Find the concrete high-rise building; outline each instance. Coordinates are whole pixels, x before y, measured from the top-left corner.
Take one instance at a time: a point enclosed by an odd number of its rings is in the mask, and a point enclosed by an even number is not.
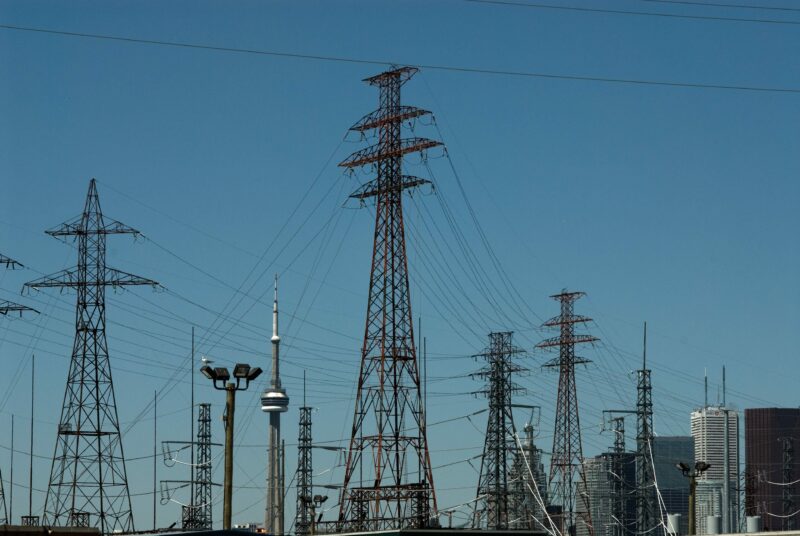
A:
[[[688,534],[688,516],[689,482],[675,466],[682,461],[692,467],[695,461],[694,448],[694,438],[690,436],[655,436],[653,440],[653,451],[656,480],[660,492],[663,499],[667,514],[681,514],[680,534]]]
[[[636,496],[634,492],[636,488],[636,459],[634,453],[624,452],[619,453],[609,452],[591,458],[585,459],[581,469],[585,472],[586,487],[580,480],[577,489],[578,493],[588,493],[591,518],[595,536],[617,536],[621,534],[631,534],[636,532]],[[589,536],[590,532],[584,523],[579,522],[576,528],[576,536]],[[583,509],[583,501],[578,501],[580,514]],[[579,520],[585,518],[578,515]]]
[[[764,530],[796,530],[800,525],[799,516],[792,516],[800,507],[800,457],[794,453],[800,454],[800,408],[755,408],[745,410],[745,511],[747,516],[761,516]]]
[[[722,519],[722,533],[728,533],[738,531],[738,518],[739,424],[738,412],[723,405],[707,406],[691,413],[691,433],[694,440],[694,448],[695,460],[708,463],[711,467],[698,477],[698,488],[696,524],[697,534],[705,533],[706,524],[705,517],[701,512],[706,510],[713,511],[713,504],[703,505],[702,501],[711,500],[714,494],[710,491],[705,500],[701,492],[701,482],[706,482],[705,486],[711,486],[711,483],[720,483],[720,515]]]

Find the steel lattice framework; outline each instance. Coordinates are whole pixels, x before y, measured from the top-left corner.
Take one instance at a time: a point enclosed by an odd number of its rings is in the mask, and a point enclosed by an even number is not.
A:
[[[658,512],[655,485],[655,478],[653,464],[654,457],[653,448],[653,411],[651,377],[651,372],[646,365],[646,325],[645,323],[642,369],[637,371],[637,406],[636,410],[637,422],[637,451],[636,455],[637,501],[637,530],[640,534],[649,532],[660,523],[660,516]]]
[[[212,479],[211,430],[211,406],[208,402],[199,404],[197,440],[195,445],[196,453],[196,461],[193,504],[193,524],[191,528],[202,530],[211,530],[213,525],[212,492],[213,483]]]
[[[311,527],[313,519],[313,476],[312,453],[312,406],[301,406],[300,411],[298,445],[297,487],[296,526],[296,536],[305,536],[311,533]]]
[[[511,506],[519,501],[513,496],[515,491],[509,484],[509,477],[513,470],[514,454],[518,451],[515,438],[516,433],[512,410],[512,394],[525,392],[512,381],[512,375],[525,370],[513,361],[512,357],[525,352],[512,344],[512,332],[495,332],[489,334],[490,344],[483,353],[477,356],[486,360],[487,365],[472,376],[488,380],[487,388],[476,393],[486,397],[489,402],[487,427],[474,511],[473,527],[493,530],[508,529],[510,520],[509,511]]]
[[[418,71],[414,68],[403,67],[387,71],[364,80],[379,89],[379,108],[364,117],[350,129],[356,132],[376,131],[379,143],[352,154],[339,165],[346,168],[369,166],[376,171],[377,177],[350,196],[363,201],[373,197],[376,204],[375,228],[366,323],[354,415],[340,503],[338,530],[351,531],[382,530],[429,526],[436,517],[436,499],[427,442],[424,411],[420,395],[420,377],[414,340],[402,204],[403,190],[428,182],[401,174],[404,155],[423,152],[441,142],[415,137],[402,139],[402,123],[430,113],[423,109],[401,105],[400,87]]]
[[[582,292],[571,292],[563,291],[550,297],[560,302],[561,314],[544,323],[545,327],[559,329],[559,335],[540,342],[536,348],[558,348],[560,355],[543,366],[559,369],[559,377],[553,445],[549,477],[551,489],[551,502],[562,507],[562,525],[568,534],[574,534],[577,521],[576,510],[577,478],[581,479],[584,489],[586,489],[586,479],[582,469],[583,457],[575,373],[575,365],[591,362],[575,355],[575,345],[585,343],[593,343],[599,339],[590,335],[575,333],[576,325],[591,321],[591,318],[574,314],[574,302],[586,294]],[[580,517],[587,527],[591,536],[595,535],[591,519],[589,500],[587,494],[582,494],[582,509]]]
[[[106,239],[108,235],[121,234],[139,235],[138,231],[120,222],[104,217],[101,210],[95,180],[91,179],[83,213],[75,219],[45,232],[54,237],[65,241],[71,238],[78,242],[78,266],[27,283],[26,287],[33,289],[56,287],[73,289],[77,292],[76,331],[44,510],[44,523],[57,526],[96,526],[104,533],[132,531],[134,527],[106,336],[105,288],[109,286],[158,285],[154,281],[123,272],[106,266]]]

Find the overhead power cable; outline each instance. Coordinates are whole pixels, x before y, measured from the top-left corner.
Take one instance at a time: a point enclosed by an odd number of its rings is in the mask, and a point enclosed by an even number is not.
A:
[[[756,92],[800,94],[800,88],[706,83],[591,76],[549,73],[532,71],[510,70],[436,64],[422,64],[410,62],[401,62],[407,65],[412,65],[421,69],[500,76],[593,82],[647,86]],[[396,62],[339,56],[317,55],[254,49],[227,47],[185,42],[156,40],[112,35],[65,31],[34,27],[30,27],[2,24],[0,29],[73,37],[182,48],[244,54],[355,64],[392,66],[400,62]],[[502,3],[498,0],[464,0],[468,1],[482,1],[492,3]],[[502,2],[512,5],[525,6],[511,2]]]
[[[715,3],[695,1],[685,0],[639,0],[644,2],[670,4],[689,5],[693,6],[714,7],[734,8],[741,9],[778,11],[791,12],[800,12],[800,8],[796,8],[775,6],[753,5],[735,4]]]
[[[658,17],[680,19],[705,20],[709,21],[754,23],[769,24],[792,25],[800,25],[800,21],[772,19],[763,19],[694,15],[670,13],[663,13],[639,11],[573,6],[546,4],[527,2],[520,2],[508,0],[463,0],[467,2],[540,9],[593,13],[636,16]]]

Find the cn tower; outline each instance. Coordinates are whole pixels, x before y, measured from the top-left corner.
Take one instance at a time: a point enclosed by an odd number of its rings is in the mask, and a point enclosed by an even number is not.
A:
[[[284,535],[284,497],[282,469],[283,465],[283,454],[280,433],[280,415],[288,410],[289,399],[285,390],[281,386],[279,371],[279,356],[280,338],[278,332],[278,278],[276,273],[273,309],[273,333],[271,338],[272,350],[272,374],[269,388],[263,392],[261,399],[262,411],[269,414],[268,470],[267,475],[267,495],[264,527],[267,533],[273,535]]]

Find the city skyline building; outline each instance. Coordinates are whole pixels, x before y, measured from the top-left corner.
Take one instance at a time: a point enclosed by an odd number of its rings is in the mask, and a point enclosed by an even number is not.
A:
[[[688,534],[689,482],[675,466],[681,462],[693,466],[695,461],[694,440],[693,436],[657,436],[653,438],[654,462],[654,468],[659,491],[664,502],[664,506],[667,514],[681,514],[680,533]]]
[[[578,483],[578,493],[587,493],[590,515],[578,518],[591,518],[595,536],[613,536],[617,534],[631,534],[636,532],[637,518],[637,498],[635,493],[636,487],[636,454],[632,452],[607,452],[584,460],[583,469],[585,480]],[[576,525],[576,536],[590,536],[590,530],[583,522]],[[622,518],[614,514],[615,510],[621,510]],[[621,508],[616,505],[619,500]]]
[[[697,534],[705,534],[707,515],[721,515],[721,532],[728,533],[738,530],[739,419],[738,412],[725,405],[723,395],[723,403],[718,405],[708,405],[691,413],[690,421],[694,447],[695,460],[710,463],[710,468],[697,477],[698,482],[696,526]],[[717,499],[717,485],[719,489],[719,507],[715,507]]]
[[[749,516],[761,516],[764,530],[796,530],[800,524],[795,513],[800,503],[800,467],[794,450],[800,447],[800,408],[750,408],[744,410],[745,464],[745,513]]]

